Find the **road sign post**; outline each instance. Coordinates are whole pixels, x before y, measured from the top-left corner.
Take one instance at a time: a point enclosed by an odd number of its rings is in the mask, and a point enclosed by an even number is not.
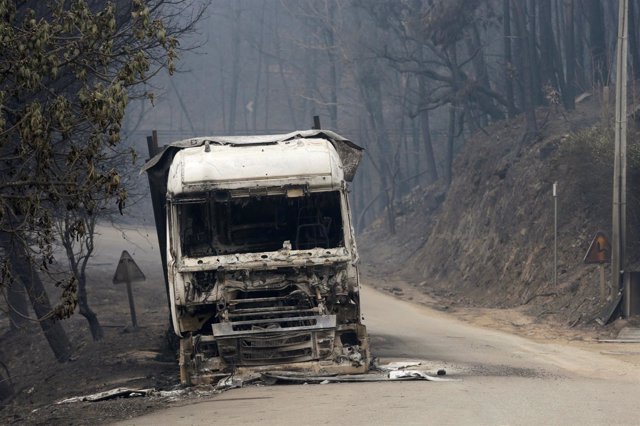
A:
[[[604,264],[599,264],[598,266],[599,270],[600,282],[600,300],[603,301],[610,298],[607,297],[606,290],[605,269]]]
[[[553,273],[554,281],[554,288],[557,287],[557,245],[558,223],[558,216],[557,193],[557,182],[554,182],[552,190],[553,194],[554,204],[554,275]]]
[[[132,283],[138,281],[143,281],[146,279],[143,273],[128,252],[124,250],[121,255],[116,271],[113,278],[113,284],[118,284],[125,283],[127,287],[127,291],[132,324],[134,328],[138,327],[133,294]]]
[[[138,327],[134,301],[131,282],[130,281],[126,281],[126,285],[127,289],[129,305],[130,309],[131,319],[133,327],[136,328]]]

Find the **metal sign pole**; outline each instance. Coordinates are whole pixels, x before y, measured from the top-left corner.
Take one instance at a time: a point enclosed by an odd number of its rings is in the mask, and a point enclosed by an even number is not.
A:
[[[115,284],[126,283],[129,305],[133,328],[138,328],[132,286],[133,281],[144,281],[145,277],[142,272],[129,253],[125,249],[122,254],[112,281]]]
[[[554,279],[554,287],[557,287],[557,245],[558,223],[558,218],[557,195],[557,182],[554,182],[553,185],[554,212]]]
[[[604,264],[599,264],[598,266],[599,270],[600,294],[600,299],[602,302],[608,299],[607,295],[606,294],[606,284],[605,273]]]
[[[134,328],[138,328],[134,301],[132,289],[132,285],[131,280],[127,279],[126,284],[129,302],[132,324]]]

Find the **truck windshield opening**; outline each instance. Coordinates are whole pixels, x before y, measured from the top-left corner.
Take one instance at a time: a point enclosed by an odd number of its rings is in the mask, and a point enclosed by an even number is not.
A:
[[[188,257],[197,257],[238,253],[251,253],[275,251],[283,248],[285,241],[289,241],[293,250],[302,250],[316,248],[334,248],[344,246],[344,235],[341,211],[341,197],[338,191],[311,193],[301,197],[289,198],[285,195],[255,196],[218,201],[212,198],[204,200],[177,204],[177,209],[182,255]]]

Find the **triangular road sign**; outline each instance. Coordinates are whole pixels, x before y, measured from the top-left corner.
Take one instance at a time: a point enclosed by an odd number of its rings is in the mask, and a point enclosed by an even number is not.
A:
[[[124,250],[119,261],[116,271],[113,278],[113,284],[120,284],[129,282],[130,283],[136,281],[142,281],[146,280],[145,276],[128,252]]]
[[[598,231],[594,237],[584,258],[584,263],[589,264],[599,264],[610,263],[611,259],[611,245],[608,238],[604,232]]]

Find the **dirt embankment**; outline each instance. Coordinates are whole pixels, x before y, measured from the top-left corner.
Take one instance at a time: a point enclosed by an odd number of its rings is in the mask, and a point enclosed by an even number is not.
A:
[[[424,291],[455,305],[518,309],[534,316],[570,326],[591,324],[605,304],[599,295],[599,278],[597,266],[583,264],[582,260],[595,233],[600,230],[610,233],[613,141],[613,133],[602,118],[602,107],[594,100],[587,100],[570,113],[544,109],[538,111],[540,135],[532,140],[524,141],[522,135],[526,127],[522,117],[498,123],[469,138],[454,162],[454,179],[448,191],[437,185],[416,189],[398,205],[397,234],[389,237],[383,219],[370,227],[359,239],[365,274],[395,276],[406,280]],[[558,240],[558,284],[553,285],[554,212],[552,192],[553,182],[558,182],[559,235]],[[630,241],[637,240],[638,221],[635,212],[640,211],[637,198],[637,190],[630,185],[629,208]],[[629,127],[629,150],[637,153],[637,124],[632,120]],[[631,243],[629,253],[632,263],[638,260],[638,250]],[[630,183],[637,173],[630,167]],[[606,276],[609,281],[610,273],[607,267]]]

